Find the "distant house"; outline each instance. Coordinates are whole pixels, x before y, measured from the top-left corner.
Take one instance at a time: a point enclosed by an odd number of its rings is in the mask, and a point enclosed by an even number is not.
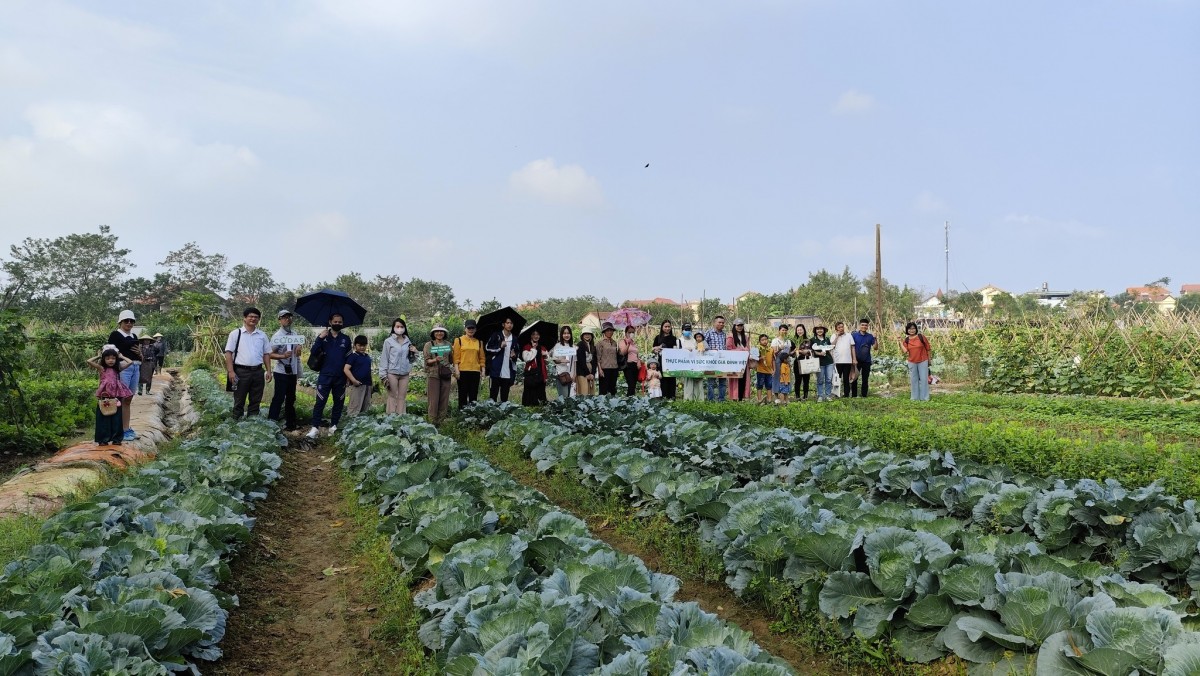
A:
[[[936,293],[928,297],[914,307],[915,316],[919,318],[925,318],[942,317],[946,314],[947,308],[944,302],[944,295],[942,290],[938,289]]]
[[[536,302],[531,302],[517,305],[515,309],[519,312],[521,312],[539,309],[541,306],[541,304]]]
[[[974,292],[980,295],[981,299],[981,306],[984,312],[990,312],[994,305],[994,300],[997,296],[1008,293],[1008,292],[991,284],[988,284]]]
[[[1033,297],[1038,305],[1055,308],[1063,306],[1072,294],[1070,291],[1054,291],[1049,288],[1048,282],[1044,282],[1040,288],[1029,292],[1026,295]]]
[[[749,290],[735,297],[735,304],[739,304],[752,297],[762,296],[763,294],[753,290]]]
[[[1127,287],[1126,292],[1135,303],[1152,303],[1162,314],[1169,314],[1175,311],[1177,301],[1164,286],[1139,286],[1137,287]]]
[[[587,327],[597,331],[602,325],[612,315],[611,311],[594,311],[588,313],[581,318],[580,323],[580,327]]]
[[[1183,284],[1180,289],[1180,294],[1181,296],[1193,294],[1200,294],[1200,284]]]

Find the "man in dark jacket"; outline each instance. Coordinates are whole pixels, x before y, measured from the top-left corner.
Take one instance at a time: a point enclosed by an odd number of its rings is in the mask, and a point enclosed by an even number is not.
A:
[[[316,388],[316,402],[313,409],[312,426],[306,437],[314,440],[318,435],[326,402],[332,393],[333,399],[329,434],[335,433],[343,411],[346,387],[344,368],[346,358],[352,351],[352,344],[350,338],[342,333],[344,319],[339,313],[330,316],[329,325],[314,341],[309,358],[325,357],[319,373]]]

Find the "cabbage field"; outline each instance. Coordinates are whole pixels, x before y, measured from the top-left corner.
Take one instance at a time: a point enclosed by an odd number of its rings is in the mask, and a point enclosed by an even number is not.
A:
[[[1156,484],[1128,490],[1115,481],[1069,480],[1018,472],[1000,465],[984,465],[938,451],[904,456],[816,434],[730,422],[709,422],[642,399],[584,398],[557,402],[535,413],[510,405],[483,404],[465,413],[464,422],[486,431],[491,443],[519,445],[542,472],[570,475],[604,494],[618,494],[640,509],[698,529],[703,546],[721,555],[729,588],[742,595],[760,582],[790,586],[806,611],[836,621],[844,635],[888,644],[907,661],[927,664],[954,655],[970,664],[972,674],[1200,674],[1200,633],[1194,631],[1200,584],[1200,531],[1194,502],[1170,497]]]

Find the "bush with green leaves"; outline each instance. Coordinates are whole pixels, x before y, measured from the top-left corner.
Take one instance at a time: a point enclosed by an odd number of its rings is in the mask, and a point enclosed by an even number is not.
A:
[[[645,510],[660,510],[674,521],[698,526],[703,543],[724,557],[729,587],[741,595],[750,592],[756,580],[775,580],[793,586],[803,608],[837,619],[847,636],[871,640],[892,639],[901,656],[924,663],[952,653],[972,663],[980,674],[1037,669],[1037,673],[1186,674],[1200,658],[1200,636],[1189,629],[1192,604],[1200,599],[1200,530],[1194,502],[1181,503],[1154,486],[1130,492],[1115,482],[1064,481],[1017,474],[1004,467],[981,465],[936,452],[909,459],[810,433],[778,446],[773,471],[749,482],[697,456],[665,450],[675,444],[690,448],[698,443],[688,416],[649,408],[641,421],[630,416],[630,403],[598,398],[583,418],[578,407],[550,405],[535,413],[517,411],[489,429],[490,440],[521,445],[542,471],[572,472],[601,492],[619,493]],[[606,406],[622,421],[621,434],[587,434],[588,425],[607,427]],[[752,448],[773,431],[742,429],[743,447]]]
[[[470,450],[410,416],[359,417],[348,423],[342,434],[343,466],[357,482],[361,502],[378,505],[397,561],[407,569],[429,572],[436,584],[415,599],[430,616],[419,631],[420,639],[435,654],[443,673],[467,675],[478,673],[647,674],[653,664],[665,674],[790,674],[791,670],[753,644],[749,634],[688,603],[673,602],[679,580],[649,571],[639,559],[618,553],[590,535],[584,522],[553,507],[544,497],[497,470]]]
[[[215,425],[154,461],[124,475],[120,483],[49,518],[42,527],[44,539],[27,556],[7,564],[0,579],[0,673],[111,673],[156,674],[193,670],[198,661],[217,660],[229,610],[237,600],[216,588],[230,577],[226,560],[251,537],[251,504],[266,497],[266,488],[276,479],[281,460],[276,452],[284,442],[274,424],[258,418]],[[193,376],[194,398],[210,411],[218,407],[219,391],[209,374],[200,371]]]

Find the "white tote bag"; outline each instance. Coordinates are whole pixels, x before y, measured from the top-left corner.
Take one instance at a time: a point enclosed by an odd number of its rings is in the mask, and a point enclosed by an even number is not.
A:
[[[820,363],[818,358],[797,359],[800,374],[803,375],[817,373],[820,367]]]

